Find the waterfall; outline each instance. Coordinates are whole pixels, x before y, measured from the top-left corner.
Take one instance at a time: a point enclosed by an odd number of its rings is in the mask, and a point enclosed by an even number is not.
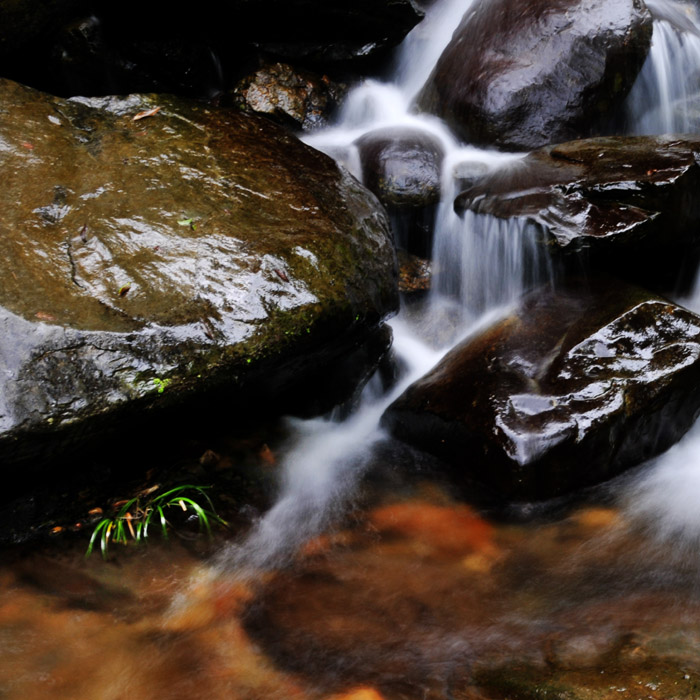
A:
[[[700,19],[695,5],[673,2],[669,0],[650,0],[646,3],[656,18],[654,22],[651,49],[643,68],[627,100],[627,120],[631,134],[700,133]]]
[[[218,558],[218,567],[238,574],[284,564],[304,541],[323,530],[348,501],[372,458],[372,448],[385,437],[377,424],[385,408],[406,386],[430,369],[455,341],[476,330],[517,299],[529,287],[553,276],[550,263],[534,243],[539,231],[525,221],[508,221],[468,212],[460,217],[452,209],[464,170],[482,172],[516,163],[524,154],[501,153],[460,145],[441,120],[433,116],[411,112],[411,104],[473,0],[444,0],[433,5],[424,21],[408,36],[400,49],[393,82],[366,80],[349,94],[335,125],[301,137],[308,144],[328,154],[361,180],[362,170],[356,140],[372,130],[387,127],[409,127],[422,130],[438,140],[444,151],[441,200],[435,222],[432,289],[422,313],[402,314],[391,323],[394,333],[394,352],[406,369],[400,382],[389,395],[377,396],[367,390],[356,413],[341,423],[322,419],[294,422],[297,440],[284,459],[280,495],[275,505],[260,520],[244,542],[227,547]],[[686,131],[700,125],[700,31],[695,9],[665,0],[648,0],[655,18],[652,50],[627,100],[627,130],[634,134]],[[635,482],[623,493],[645,518],[657,517],[658,489],[665,488],[680,460],[700,460],[700,438],[689,437],[665,466],[662,456],[656,476]],[[659,533],[676,533],[677,521],[662,521]],[[691,513],[687,495],[680,491],[681,513]],[[700,520],[687,518],[700,534]]]

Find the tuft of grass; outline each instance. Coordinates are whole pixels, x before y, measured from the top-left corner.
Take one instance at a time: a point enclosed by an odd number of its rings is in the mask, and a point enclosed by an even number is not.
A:
[[[103,558],[107,557],[109,545],[113,543],[126,545],[130,542],[142,543],[148,538],[151,526],[167,539],[169,530],[172,526],[166,517],[166,512],[172,509],[178,509],[186,514],[197,516],[200,531],[205,531],[211,536],[211,523],[227,526],[226,522],[216,514],[213,504],[205,490],[211,487],[188,485],[177,486],[156,496],[158,486],[151,488],[135,497],[121,503],[113,516],[104,518],[98,522],[93,531],[86,553],[86,557],[91,555],[98,542]]]

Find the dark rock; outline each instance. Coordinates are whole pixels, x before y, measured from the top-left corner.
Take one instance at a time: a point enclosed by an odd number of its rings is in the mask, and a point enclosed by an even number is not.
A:
[[[54,456],[63,448],[129,420],[137,423],[166,409],[201,399],[201,407],[224,400],[229,421],[238,412],[250,413],[261,401],[269,411],[304,409],[336,382],[328,370],[369,343],[387,348],[380,321],[397,307],[395,259],[386,220],[377,200],[327,157],[306,146],[268,120],[166,97],[138,96],[71,101],[50,97],[8,81],[0,81],[0,161],[5,178],[0,255],[0,367],[0,452],[4,463]]]
[[[329,119],[347,90],[347,86],[332,81],[326,76],[321,76],[302,70],[298,70],[287,64],[275,63],[264,66],[242,80],[233,91],[231,97],[234,104],[245,111],[265,114],[298,129],[310,130],[327,125]]]
[[[1,4],[0,15],[0,75],[60,95],[103,95],[150,91],[209,98],[232,88],[256,67],[260,54],[293,62],[325,72],[331,64],[351,72],[377,69],[390,51],[423,16],[423,11],[411,0],[342,0],[330,3],[319,0],[233,0],[225,5],[209,0],[198,4],[177,6],[157,0],[147,3],[125,0],[118,4],[102,3],[97,6],[84,0],[54,1],[18,0]]]
[[[446,460],[457,473],[476,478],[509,499],[544,499],[604,480],[661,452],[679,439],[694,421],[700,409],[700,316],[635,287],[602,281],[592,289],[540,289],[526,296],[517,310],[487,330],[455,348],[429,373],[413,385],[386,410],[382,421],[396,437]]]
[[[380,200],[385,206],[406,207],[423,207],[438,203],[440,199],[441,169],[444,153],[442,146],[438,139],[420,129],[388,127],[369,132],[356,141],[361,160],[364,183]]]
[[[424,13],[413,0],[336,0],[331,3],[318,0],[238,0],[253,39],[263,49],[273,55],[290,60],[309,62],[318,65],[364,61],[386,54],[387,50],[399,44],[404,37],[423,17]]]
[[[56,26],[60,26],[74,17],[88,4],[83,0],[14,0],[0,3],[0,56],[11,54],[29,44],[41,45],[55,30]]]
[[[433,227],[437,204],[440,200],[441,171],[444,152],[441,144],[437,138],[419,129],[389,127],[370,132],[356,141],[362,167],[364,184],[375,194],[386,208],[391,218],[397,246],[422,257],[429,257],[432,246]]]
[[[218,54],[205,38],[183,41],[176,37],[155,35],[143,38],[127,33],[116,33],[110,25],[94,14],[67,24],[57,34],[52,45],[47,65],[38,65],[39,76],[27,76],[33,85],[41,87],[45,85],[53,92],[63,95],[90,95],[123,94],[137,92],[164,92],[187,96],[207,98],[217,95],[223,91],[223,76]]]
[[[418,99],[421,108],[443,117],[465,141],[510,150],[526,150],[600,132],[614,115],[631,87],[648,53],[652,30],[652,17],[640,0],[529,0],[514,9],[510,0],[477,0],[465,16]]]
[[[523,159],[491,172],[456,198],[455,207],[458,212],[468,210],[505,219],[525,219],[542,228],[549,248],[565,254],[587,253],[587,265],[612,270],[618,275],[649,285],[674,286],[684,265],[694,257],[700,234],[700,200],[696,194],[700,188],[700,138],[654,137],[608,137],[576,141],[535,151]]]

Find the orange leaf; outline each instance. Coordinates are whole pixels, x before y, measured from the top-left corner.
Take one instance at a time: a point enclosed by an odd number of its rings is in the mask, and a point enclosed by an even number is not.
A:
[[[160,106],[148,110],[140,112],[133,117],[131,121],[135,121],[152,116],[156,114],[161,110]]]

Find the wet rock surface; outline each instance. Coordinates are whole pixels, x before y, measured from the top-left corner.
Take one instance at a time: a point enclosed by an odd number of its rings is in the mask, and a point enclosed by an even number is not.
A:
[[[440,115],[465,141],[510,150],[527,150],[601,132],[631,87],[649,51],[652,28],[652,17],[640,0],[596,0],[592,2],[577,0],[529,0],[514,11],[509,0],[479,0],[467,12],[418,99],[421,109]]]
[[[489,173],[457,197],[454,208],[459,212],[468,210],[505,219],[523,219],[535,224],[545,232],[543,242],[553,253],[586,254],[585,263],[649,285],[672,286],[678,282],[679,273],[696,255],[700,229],[700,205],[695,194],[700,186],[700,170],[697,159],[700,152],[700,140],[692,137],[643,136],[639,137],[608,137],[579,140],[537,150],[520,160]]]
[[[413,385],[386,410],[382,422],[398,438],[445,459],[458,479],[463,474],[485,483],[506,499],[527,500],[548,498],[604,480],[663,451],[680,438],[692,424],[700,410],[700,317],[644,290],[611,282],[600,282],[589,288],[580,280],[578,288],[540,289],[527,295],[517,309],[489,329],[457,346],[430,372]]]
[[[0,415],[0,452],[6,465],[14,460],[55,455],[66,444],[130,419],[215,391],[224,391],[230,405],[243,387],[274,388],[277,401],[291,383],[365,349],[367,342],[387,348],[379,323],[397,304],[395,261],[386,221],[376,199],[328,158],[307,147],[269,121],[161,96],[65,101],[2,80],[0,126],[5,187],[0,219],[2,229],[0,301],[2,380]],[[237,405],[251,411],[255,394]],[[326,376],[322,379],[328,389],[335,380]]]
[[[390,127],[369,132],[356,141],[362,167],[364,184],[375,194],[386,208],[391,219],[397,247],[423,257],[430,256],[436,207],[440,200],[441,172],[444,150],[437,138],[420,129]]]
[[[311,130],[327,125],[329,118],[340,102],[347,89],[344,85],[333,82],[327,76],[314,74],[303,70],[297,70],[287,64],[276,63],[263,66],[254,73],[243,79],[232,92],[230,97],[233,103],[245,111],[265,114],[283,123],[298,129]]]
[[[431,276],[431,264],[429,260],[398,250],[399,274],[399,291],[403,294],[405,298],[417,298],[422,296],[430,290]]]

